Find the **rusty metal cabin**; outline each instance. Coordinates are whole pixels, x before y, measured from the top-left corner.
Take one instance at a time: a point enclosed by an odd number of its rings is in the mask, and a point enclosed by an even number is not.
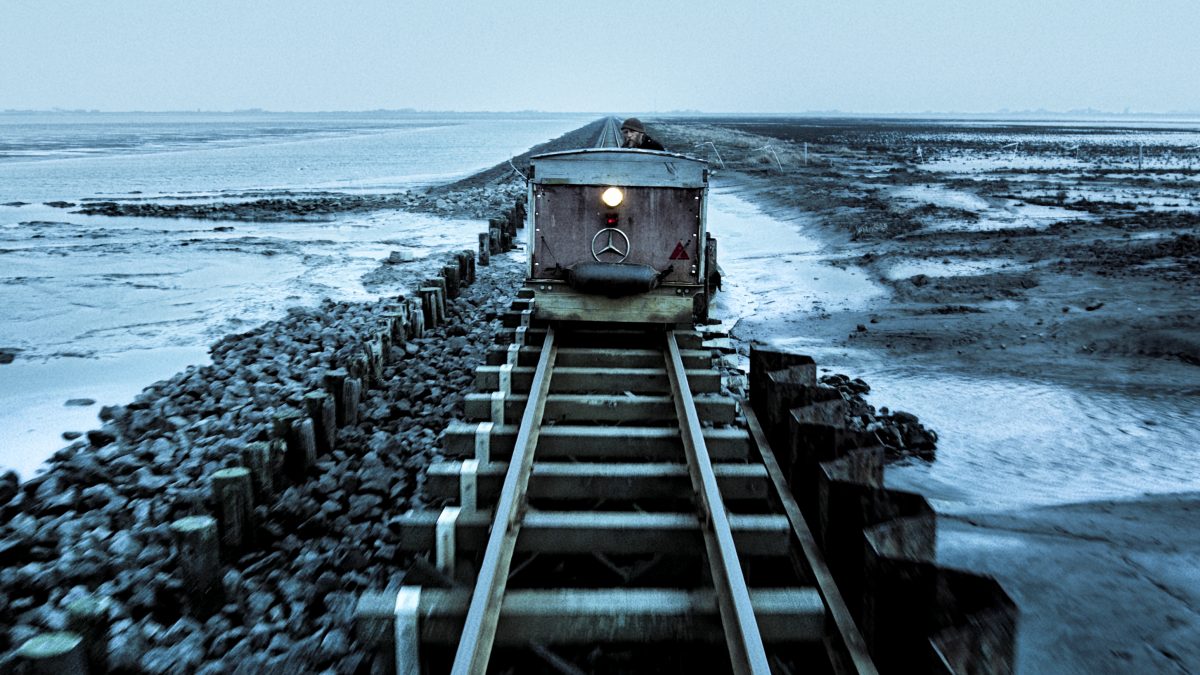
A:
[[[543,319],[685,324],[706,310],[706,214],[708,177],[707,162],[682,155],[658,151],[600,148],[542,154],[532,158],[533,173],[528,196],[532,221],[526,288],[533,290],[536,315]]]

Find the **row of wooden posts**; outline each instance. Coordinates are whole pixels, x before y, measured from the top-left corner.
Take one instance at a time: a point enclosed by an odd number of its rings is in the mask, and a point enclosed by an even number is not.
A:
[[[936,513],[920,494],[885,488],[883,447],[876,435],[846,427],[846,403],[836,388],[817,383],[815,363],[811,357],[751,345],[749,398],[847,605],[862,634],[872,658],[881,673],[1012,673],[1015,667],[1016,605],[994,579],[936,565]]]
[[[299,401],[290,401],[273,413],[271,440],[247,444],[241,451],[239,466],[218,470],[210,476],[214,514],[183,517],[170,525],[176,552],[178,574],[190,602],[190,612],[202,618],[218,611],[225,604],[221,561],[231,562],[258,546],[254,506],[269,503],[285,484],[306,481],[318,457],[335,449],[338,428],[356,425],[363,388],[380,383],[393,344],[422,337],[425,331],[441,326],[447,319],[447,302],[460,296],[461,288],[476,281],[476,253],[467,250],[451,255],[436,277],[425,279],[411,297],[399,297],[380,314],[378,325],[356,346],[343,352],[339,363],[324,374],[320,389],[309,392]],[[106,659],[109,599],[95,594],[67,606],[67,631],[44,634],[30,639],[17,650],[18,661],[29,675],[76,673],[96,675],[109,672]],[[481,248],[478,262],[486,265],[488,257]]]
[[[499,217],[489,219],[489,227],[487,231],[479,234],[478,260],[481,265],[490,265],[490,256],[499,254],[512,250],[515,246],[515,240],[517,236],[517,229],[523,227],[526,215],[526,207],[523,201],[518,200],[515,205]]]

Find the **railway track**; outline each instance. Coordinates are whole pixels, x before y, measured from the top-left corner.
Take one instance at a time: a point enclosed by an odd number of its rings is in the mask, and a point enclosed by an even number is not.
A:
[[[620,130],[620,121],[617,117],[606,117],[594,147],[597,148],[617,148],[621,147],[623,139]]]
[[[875,668],[751,410],[722,390],[721,375],[699,333],[534,326],[528,308],[513,321],[513,344],[495,347],[476,374],[476,392],[466,396],[466,422],[455,423],[446,431],[445,461],[432,465],[426,477],[426,494],[443,508],[409,512],[390,523],[404,552],[420,556],[426,584],[363,598],[358,618],[386,626],[386,640],[394,646],[398,673],[566,672],[714,672],[753,673],[817,671],[875,673]]]

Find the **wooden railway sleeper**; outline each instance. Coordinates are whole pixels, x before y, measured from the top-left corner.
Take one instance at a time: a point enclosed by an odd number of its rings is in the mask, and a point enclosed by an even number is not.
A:
[[[430,494],[459,500],[426,526],[428,515],[410,514],[388,524],[401,527],[402,550],[434,549],[437,574],[446,580],[465,574],[455,563],[480,544],[489,504],[497,511],[474,592],[430,590],[397,594],[392,626],[398,659],[403,651],[412,659],[420,641],[443,644],[461,632],[453,673],[484,672],[492,644],[527,645],[536,653],[555,644],[605,641],[631,630],[626,639],[710,639],[724,633],[735,673],[771,671],[764,649],[763,639],[820,641],[824,634],[827,588],[748,589],[737,554],[739,550],[770,556],[792,557],[790,515],[729,516],[722,501],[722,493],[760,502],[776,478],[763,463],[713,465],[713,459],[748,460],[749,432],[703,426],[692,396],[679,339],[668,334],[666,349],[658,350],[672,386],[668,398],[677,410],[678,427],[622,427],[563,424],[541,427],[535,407],[546,405],[552,381],[549,369],[529,381],[523,369],[532,357],[551,366],[564,353],[570,363],[611,360],[618,350],[560,348],[552,327],[515,332],[535,339],[492,352],[487,376],[505,402],[500,413],[476,424],[454,424],[447,434],[447,454],[464,457],[464,461],[430,468]],[[595,464],[645,452],[661,461],[671,455],[669,435],[683,441],[703,531],[690,534],[705,541],[696,551],[707,550],[713,592],[657,589],[595,590],[506,590],[508,581],[537,560],[542,551],[561,553],[567,539],[537,530],[556,521],[570,533],[569,514],[550,511],[526,514],[525,497],[558,500],[573,496],[630,501],[630,518],[640,513],[646,523],[671,521],[664,514],[639,509],[638,499],[664,496],[628,487],[623,492],[597,487],[594,493],[572,494],[570,481],[621,480],[622,470],[643,478],[657,473],[676,481],[677,471],[660,464]],[[570,550],[587,553],[626,584],[658,565],[663,541],[649,559],[623,565],[587,543],[587,534],[577,533]],[[643,527],[632,523],[598,539],[617,543]],[[769,527],[770,537],[751,544],[746,526]],[[853,664],[858,673],[873,674],[873,666],[856,657]],[[539,454],[567,462],[533,464],[534,449]],[[415,602],[423,622],[415,627],[407,616]],[[670,499],[687,499],[688,491],[673,486]],[[862,641],[842,631],[842,642],[852,647]],[[520,427],[505,423],[522,408]],[[688,346],[700,346],[695,334],[683,334]],[[496,503],[498,474],[507,476]],[[559,669],[570,673],[573,666],[558,658]],[[425,526],[433,530],[432,541],[418,531]],[[519,486],[509,490],[509,476],[516,476]],[[618,522],[624,511],[602,517]],[[527,529],[518,548],[516,532]],[[751,480],[734,488],[729,480]],[[708,457],[707,441],[718,451]],[[609,545],[624,555],[633,550]],[[510,406],[517,397],[529,405]],[[500,556],[491,554],[500,539]],[[562,480],[556,488],[544,480]]]

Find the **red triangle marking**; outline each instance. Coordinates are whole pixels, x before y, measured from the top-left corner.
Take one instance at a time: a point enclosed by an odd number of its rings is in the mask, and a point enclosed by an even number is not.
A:
[[[671,260],[685,260],[690,258],[682,242],[679,242],[672,253],[669,258]]]

